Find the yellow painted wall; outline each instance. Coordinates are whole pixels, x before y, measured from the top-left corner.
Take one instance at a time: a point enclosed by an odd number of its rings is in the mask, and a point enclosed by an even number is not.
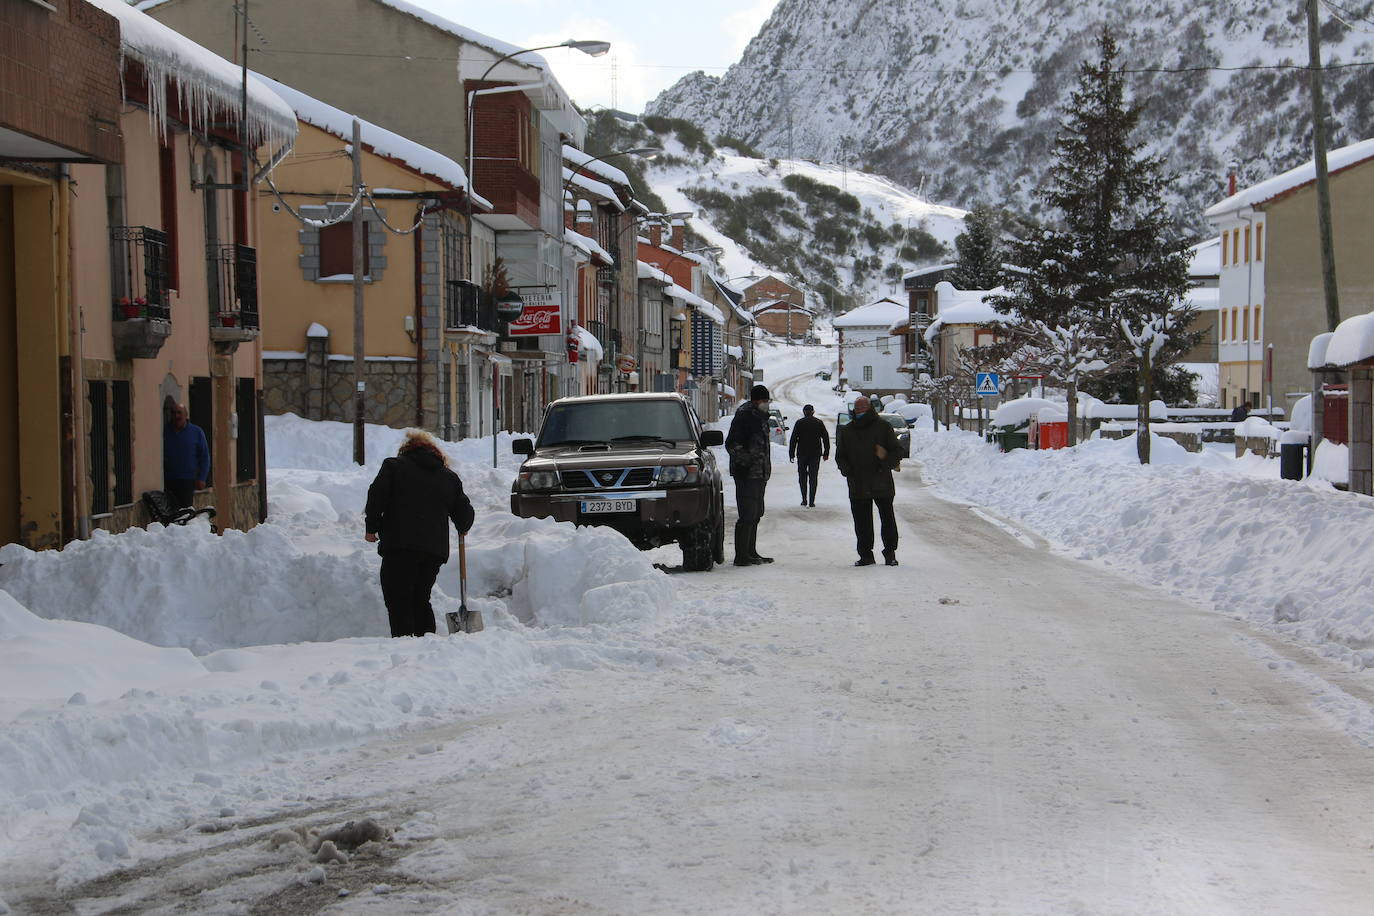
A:
[[[1274,344],[1274,406],[1291,408],[1290,392],[1310,390],[1311,374],[1305,366],[1311,339],[1327,330],[1316,217],[1316,197],[1314,184],[1265,207],[1266,220],[1264,344]],[[1374,200],[1374,162],[1365,162],[1330,176],[1336,268],[1342,319],[1374,310],[1374,261],[1368,254],[1374,247],[1374,220],[1369,217]]]
[[[330,330],[329,352],[350,357],[353,352],[354,303],[352,283],[308,281],[300,265],[302,224],[266,189],[261,190],[256,201],[262,241],[259,252],[260,286],[273,304],[263,312],[263,347],[268,350],[302,352],[306,347],[306,330],[316,321]],[[378,280],[364,284],[364,339],[367,356],[415,356],[416,346],[405,332],[404,317],[415,313],[415,235],[397,235],[382,228],[386,264]],[[352,161],[342,153],[345,142],[337,136],[302,122],[295,149],[273,172],[273,180],[291,208],[322,204],[326,201],[289,192],[325,192],[348,201],[352,182]],[[363,182],[367,187],[409,191],[445,191],[449,189],[385,158],[365,152],[362,163]],[[416,201],[378,201],[392,227],[407,229],[416,221]],[[376,225],[369,228],[369,238],[376,238]]]

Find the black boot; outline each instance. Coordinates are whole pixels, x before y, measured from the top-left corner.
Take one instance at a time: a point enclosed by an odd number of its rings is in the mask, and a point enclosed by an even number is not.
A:
[[[894,567],[899,565],[895,555],[895,551],[884,551],[883,553],[885,565]]]
[[[855,561],[854,566],[859,567],[875,565],[876,561],[871,553],[869,554],[861,555],[859,559]]]

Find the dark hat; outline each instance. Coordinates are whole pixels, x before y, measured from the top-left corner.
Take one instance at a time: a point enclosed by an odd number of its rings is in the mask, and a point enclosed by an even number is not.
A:
[[[813,414],[815,409],[813,405],[808,404],[803,407],[804,413],[808,415]]]
[[[771,399],[771,395],[766,387],[760,384],[752,387],[750,394],[750,399],[754,401]]]

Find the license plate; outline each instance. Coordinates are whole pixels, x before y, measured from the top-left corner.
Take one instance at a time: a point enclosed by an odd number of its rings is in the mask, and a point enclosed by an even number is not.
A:
[[[613,500],[592,500],[580,501],[580,512],[584,514],[593,514],[635,512],[638,508],[638,500],[630,499],[617,499]]]

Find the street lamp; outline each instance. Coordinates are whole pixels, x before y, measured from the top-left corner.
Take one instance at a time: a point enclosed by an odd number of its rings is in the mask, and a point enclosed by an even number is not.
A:
[[[467,255],[468,269],[470,278],[475,275],[473,256],[472,196],[474,192],[474,181],[473,166],[475,143],[475,133],[473,119],[475,98],[478,93],[487,94],[494,90],[470,90],[466,95],[465,130],[467,134],[467,153],[466,170],[468,184],[466,198],[465,214],[467,221],[468,248]],[[570,39],[560,43],[516,50],[496,59],[476,82],[483,83],[499,65],[519,55],[563,47],[575,49],[594,57],[603,55],[610,50],[610,42],[595,40],[576,40]],[[500,88],[493,91],[519,91],[531,84],[526,84]]]

